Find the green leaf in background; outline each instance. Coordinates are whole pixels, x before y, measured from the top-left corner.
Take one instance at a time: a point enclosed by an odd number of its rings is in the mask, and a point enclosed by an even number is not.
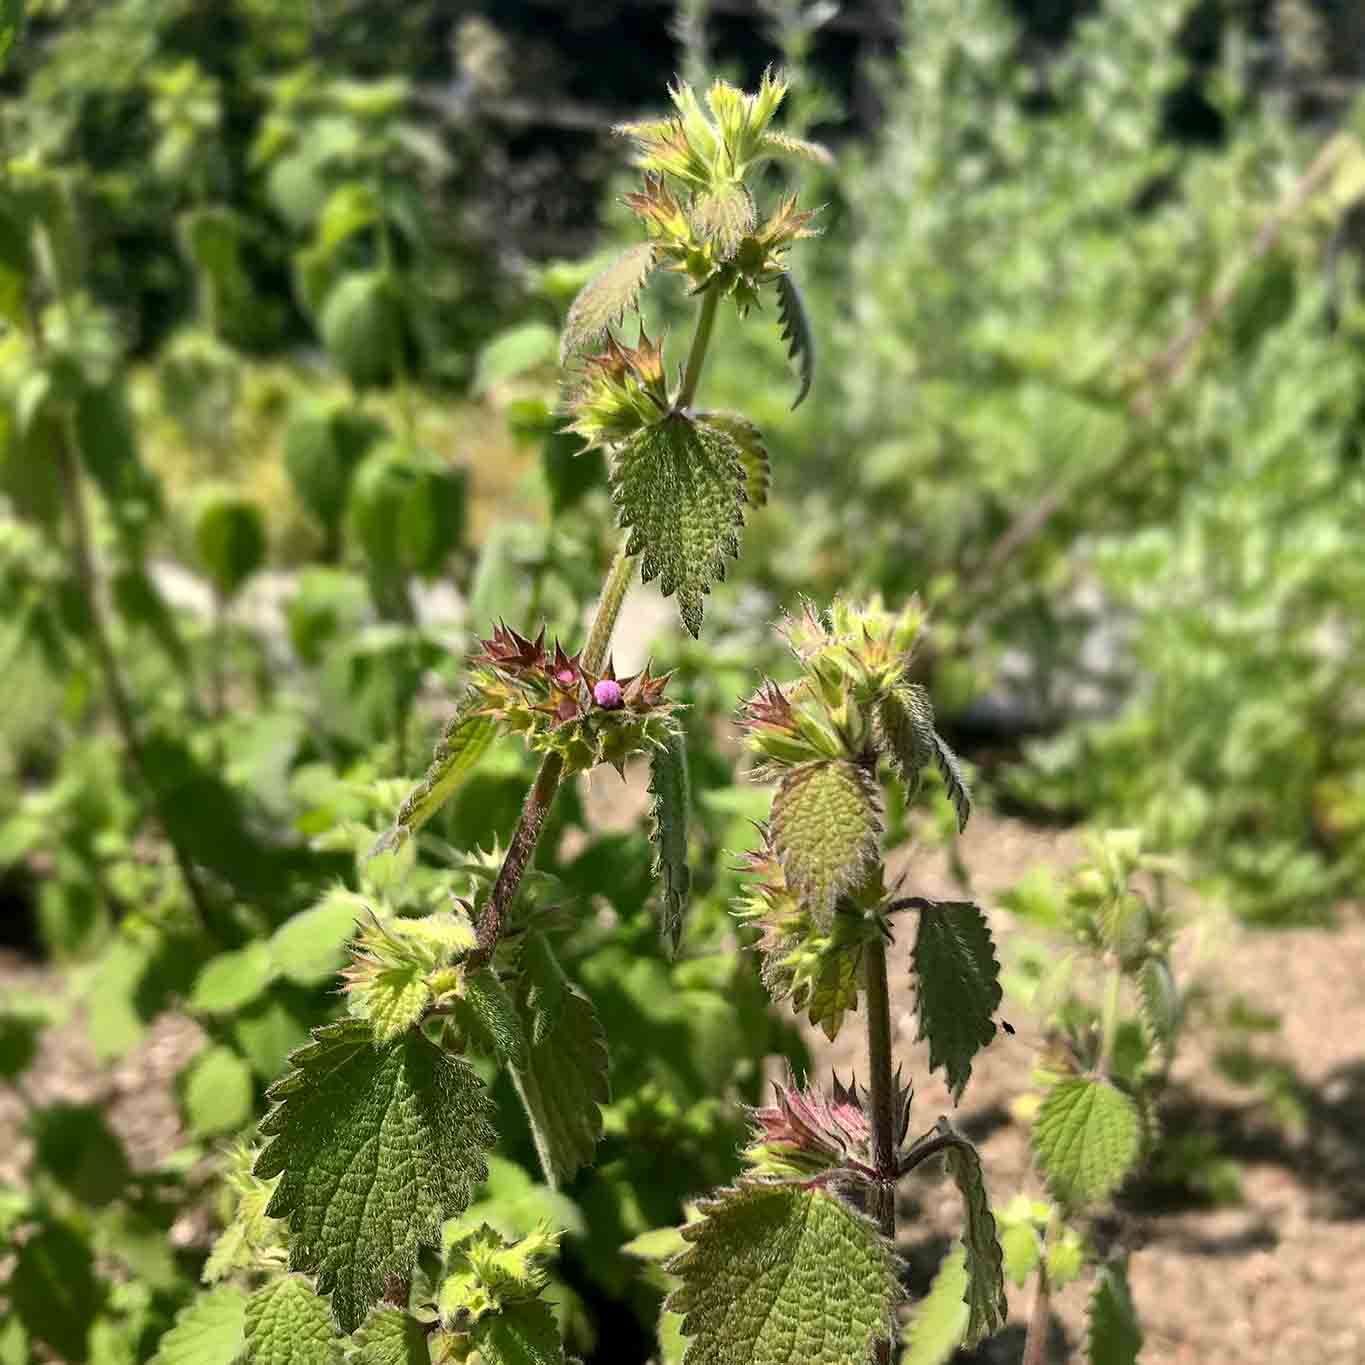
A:
[[[241,1355],[245,1344],[245,1314],[247,1295],[234,1286],[221,1286],[200,1294],[177,1314],[174,1325],[162,1337],[151,1365],[234,1365]]]
[[[969,902],[936,902],[921,907],[912,964],[916,980],[919,1038],[929,1040],[931,1069],[942,1067],[954,1099],[958,1101],[969,1078],[975,1053],[990,1043],[996,1032],[994,1015],[1002,1000],[998,964],[988,922],[980,908]]]
[[[373,446],[358,467],[351,488],[347,514],[349,532],[374,568],[382,572],[411,572],[427,574],[438,572],[463,539],[466,511],[466,473],[427,450],[395,440]]]
[[[1126,1268],[1120,1264],[1111,1264],[1103,1267],[1097,1274],[1087,1305],[1085,1339],[1087,1365],[1136,1365],[1143,1341],[1143,1337],[1126,1276]]]
[[[892,1335],[894,1308],[899,1296],[894,1255],[872,1222],[825,1189],[778,1183],[745,1182],[702,1204],[703,1219],[682,1229],[690,1247],[664,1267],[681,1281],[666,1303],[667,1310],[683,1315],[689,1365],[849,1365],[867,1360],[876,1337]]]
[[[17,41],[22,28],[24,17],[24,0],[0,0],[0,71],[3,71],[8,62],[10,54]]]
[[[37,1040],[42,1019],[7,1013],[0,1015],[0,1080],[13,1081],[29,1067],[37,1052]]]
[[[219,954],[204,965],[196,979],[189,1001],[190,1008],[211,1013],[235,1012],[260,996],[275,977],[277,968],[269,946],[265,942],[255,941],[241,949]]]
[[[401,358],[404,336],[402,309],[394,279],[383,269],[345,274],[325,296],[317,321],[323,342],[336,367],[359,389],[387,382]]]
[[[103,1207],[125,1194],[132,1173],[122,1141],[109,1126],[100,1110],[94,1106],[59,1102],[33,1111],[27,1128],[34,1141],[36,1162],[47,1175],[77,1200],[93,1207]]]
[[[46,1221],[23,1244],[6,1287],[10,1311],[20,1321],[30,1337],[46,1344],[59,1358],[74,1361],[87,1359],[87,1335],[101,1306],[103,1295],[95,1274],[90,1246],[86,1240],[64,1222]]]
[[[793,410],[800,405],[809,392],[814,377],[815,359],[814,333],[801,291],[790,273],[783,273],[776,281],[779,298],[779,317],[782,339],[788,343],[788,356],[797,365],[800,381],[798,394],[792,405]]]
[[[641,556],[641,579],[646,583],[657,577],[664,597],[677,593],[681,622],[694,637],[699,636],[703,617],[703,600],[714,581],[724,580],[727,557],[738,557],[746,481],[737,443],[726,431],[675,412],[638,432],[612,457],[611,488],[621,527],[629,530],[627,553]]]
[[[257,1289],[245,1303],[245,1365],[340,1365],[342,1358],[342,1341],[337,1336],[327,1304],[300,1275],[286,1275]]]
[[[653,750],[650,757],[651,833],[655,849],[653,875],[662,881],[663,927],[665,939],[674,954],[678,951],[692,876],[688,862],[688,828],[690,816],[690,798],[685,734],[679,724],[668,730],[667,744]]]
[[[198,495],[194,508],[192,530],[196,553],[219,596],[226,601],[235,596],[247,579],[264,564],[266,549],[266,537],[264,517],[258,504],[230,487],[208,488]]]
[[[516,326],[497,335],[482,348],[477,359],[472,391],[475,397],[484,395],[491,389],[534,370],[554,367],[558,353],[558,338],[553,328],[541,322],[530,322]]]
[[[1137,1162],[1141,1144],[1141,1122],[1135,1101],[1105,1080],[1074,1076],[1055,1083],[1044,1097],[1033,1127],[1033,1146],[1047,1182],[1059,1200],[1072,1207],[1103,1198],[1117,1189]]]
[[[284,464],[295,490],[307,508],[328,533],[335,536],[341,525],[354,472],[368,449],[379,441],[385,432],[381,423],[343,402],[305,395],[296,398],[290,408],[284,432]]]
[[[353,936],[357,920],[367,912],[366,903],[357,895],[339,887],[325,895],[318,904],[291,917],[274,932],[269,945],[272,958],[282,975],[300,985],[313,985],[328,980],[344,962],[344,945]]]
[[[655,266],[655,246],[645,241],[629,248],[589,281],[578,294],[569,308],[559,346],[560,365],[568,365],[574,357],[594,347],[605,335],[609,327],[621,321],[626,312],[636,309],[640,295]]]
[[[974,1147],[964,1141],[948,1149],[944,1166],[963,1196],[965,1220],[963,1239],[967,1277],[965,1298],[969,1311],[965,1342],[971,1347],[1001,1329],[1008,1315],[1002,1263],[1002,1253],[996,1234],[995,1220],[991,1212],[979,1155]]]
[[[771,826],[773,844],[787,881],[822,926],[830,923],[839,897],[855,889],[875,860],[882,826],[876,786],[867,773],[849,760],[819,760],[798,765],[785,773],[772,803]]]
[[[401,805],[394,826],[377,844],[375,851],[394,849],[419,829],[438,811],[469,775],[497,736],[497,727],[493,718],[478,713],[479,700],[471,693],[463,700],[449,720],[435,748],[431,762],[420,784],[410,792]]]
[[[1000,1238],[1004,1270],[1010,1281],[1021,1288],[1042,1262],[1042,1244],[1037,1230],[1029,1219],[1007,1224],[1001,1228]]]
[[[550,1307],[539,1299],[505,1305],[499,1312],[487,1315],[476,1322],[470,1332],[471,1343],[478,1348],[479,1359],[489,1365],[560,1365],[564,1360],[564,1351],[558,1326]]]
[[[906,1350],[901,1355],[899,1365],[947,1365],[965,1338],[970,1317],[966,1301],[969,1291],[965,1249],[959,1241],[941,1261],[927,1295],[914,1306],[905,1335]]]
[[[194,1059],[185,1075],[183,1103],[190,1129],[199,1136],[212,1136],[237,1131],[250,1119],[253,1107],[253,1081],[249,1067],[231,1048],[219,1045],[209,1048]]]
[[[349,1020],[315,1029],[312,1042],[291,1057],[293,1070],[267,1092],[274,1105],[261,1124],[262,1136],[272,1139],[256,1161],[255,1173],[263,1179],[283,1175],[267,1213],[289,1218],[291,1269],[317,1272],[319,1291],[332,1294],[333,1313],[344,1331],[354,1331],[383,1292],[385,1277],[410,1275],[419,1246],[436,1244],[440,1223],[467,1208],[475,1185],[487,1176],[483,1153],[495,1142],[489,1098],[468,1064],[440,1051],[419,1033],[410,1032],[385,1048],[376,1047],[366,1023]]]
[[[387,1308],[373,1312],[354,1335],[347,1352],[347,1365],[431,1365],[425,1326],[402,1310]]]

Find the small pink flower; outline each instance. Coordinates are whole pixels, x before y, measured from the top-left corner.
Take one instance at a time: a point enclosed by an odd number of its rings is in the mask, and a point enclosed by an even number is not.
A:
[[[621,686],[613,679],[602,679],[594,685],[594,699],[599,706],[605,709],[619,709],[623,704],[623,696]]]

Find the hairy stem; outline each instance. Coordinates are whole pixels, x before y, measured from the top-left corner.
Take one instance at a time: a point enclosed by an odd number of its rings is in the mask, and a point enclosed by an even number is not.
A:
[[[896,1155],[897,1132],[895,1087],[892,1072],[892,1035],[885,944],[879,935],[866,949],[864,954],[868,1045],[870,1118],[872,1129],[872,1153],[878,1179],[871,1192],[869,1211],[885,1237],[895,1242],[895,1188],[898,1175]],[[892,1346],[890,1339],[878,1340],[876,1359],[879,1365],[890,1365]]]
[[[720,299],[719,292],[713,286],[703,293],[701,307],[686,365],[682,384],[675,405],[679,410],[691,406],[696,393],[713,330]]]
[[[623,537],[605,578],[582,657],[582,667],[592,672],[600,671],[607,657],[611,638],[622,604],[632,582],[635,566],[633,557],[628,555],[625,549],[626,541]]]
[[[1106,988],[1102,1019],[1101,1047],[1097,1067],[1102,1074],[1107,1072],[1111,1061],[1116,1040],[1119,1020],[1122,973],[1117,963],[1109,969]]]
[[[1045,1259],[1039,1262],[1033,1299],[1028,1322],[1027,1333],[1021,1365],[1044,1365],[1048,1330],[1051,1315],[1050,1304],[1050,1286]]]

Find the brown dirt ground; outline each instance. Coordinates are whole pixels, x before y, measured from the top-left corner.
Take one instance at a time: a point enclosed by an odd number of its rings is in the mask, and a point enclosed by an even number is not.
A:
[[[1282,1027],[1269,1044],[1293,1064],[1307,1089],[1308,1122],[1286,1133],[1256,1093],[1232,1085],[1213,1067],[1212,1044],[1196,1034],[1177,1064],[1166,1122],[1217,1133],[1225,1151],[1241,1163],[1243,1201],[1218,1208],[1133,1203],[1120,1217],[1136,1250],[1130,1272],[1146,1336],[1144,1365],[1193,1365],[1233,1359],[1267,1365],[1361,1365],[1365,1357],[1365,913],[1345,906],[1339,931],[1294,930],[1257,934],[1220,924],[1201,947],[1183,947],[1211,989],[1242,992],[1259,1007],[1281,1013]],[[136,1168],[146,1169],[186,1140],[167,1081],[202,1044],[202,1035],[187,1020],[165,1016],[127,1058],[108,1068],[95,1064],[78,1015],[45,1035],[40,1058],[25,1078],[28,1100],[102,1103]],[[897,1056],[919,1081],[911,1132],[923,1132],[944,1112],[981,1143],[990,1189],[999,1204],[1021,1188],[1037,1192],[1024,1127],[1010,1117],[1010,1106],[1028,1086],[1030,1021],[1023,1009],[1006,1005],[1019,1036],[995,1043],[979,1058],[962,1104],[955,1112],[940,1081],[926,1078],[924,1048],[914,1042],[913,995],[905,977],[892,981]],[[996,895],[1039,862],[1063,871],[1082,855],[1081,842],[1069,832],[1041,830],[981,812],[960,845],[1006,961],[1018,927],[1009,913],[992,906]],[[937,1173],[912,1176],[903,1186],[900,1216],[912,1293],[922,1293],[960,1218],[959,1201],[949,1182]],[[20,1177],[27,1158],[21,1096],[0,1089],[0,1184]],[[1054,1305],[1053,1361],[1079,1359],[1085,1290],[1078,1284],[1062,1292]],[[833,1046],[818,1034],[810,1040],[820,1075],[862,1067],[863,1046],[856,1017]],[[1011,1289],[1011,1328],[971,1358],[996,1365],[1020,1360],[1027,1296]],[[56,989],[56,973],[0,954],[0,996]],[[940,857],[917,869],[910,891],[932,895],[960,894]],[[174,1228],[175,1240],[198,1241],[204,1227]]]

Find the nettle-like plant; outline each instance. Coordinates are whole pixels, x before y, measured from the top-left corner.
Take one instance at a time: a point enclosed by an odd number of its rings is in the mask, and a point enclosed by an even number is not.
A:
[[[575,651],[498,623],[471,656],[466,688],[425,775],[376,846],[348,902],[357,921],[342,979],[347,1017],[317,1028],[271,1091],[259,1148],[236,1165],[237,1210],[208,1263],[212,1288],[187,1308],[160,1347],[165,1365],[194,1356],[210,1340],[213,1358],[294,1359],[563,1361],[565,1348],[545,1290],[556,1238],[543,1228],[510,1239],[468,1211],[497,1139],[488,1079],[502,1068],[520,1099],[548,1183],[558,1186],[592,1161],[608,1096],[607,1040],[594,1003],[565,977],[551,934],[562,898],[552,877],[529,869],[557,794],[567,777],[648,755],[664,934],[676,947],[689,889],[687,766],[678,704],[652,669],[618,676],[608,646],[634,568],[676,597],[684,626],[699,633],[705,596],[737,551],[744,506],[766,498],[769,464],[758,431],[739,414],[698,412],[693,405],[719,304],[730,297],[744,315],[771,289],[806,393],[813,361],[811,332],[784,260],[812,218],[787,196],[763,219],[746,178],[762,159],[825,153],[770,129],[786,86],[769,75],[752,96],[717,81],[702,103],[680,84],[672,117],[626,128],[646,176],[627,201],[645,225],[648,240],[587,285],[569,313],[562,343],[570,428],[609,459],[611,491],[626,538],[610,568],[585,642]],[[755,1176],[711,1212],[704,1237],[679,1263],[696,1361],[735,1351],[771,1360],[776,1338],[722,1324],[724,1287],[705,1282],[716,1249],[765,1227],[786,1228],[777,1250],[810,1273],[854,1290],[813,1359],[855,1361],[889,1338],[896,1286],[888,1201],[897,1166],[948,1150],[973,1209],[969,1242],[983,1267],[974,1318],[985,1329],[999,1319],[999,1261],[975,1154],[946,1128],[901,1157],[909,1094],[891,1091],[887,989],[879,936],[891,910],[875,874],[874,724],[910,773],[934,758],[967,800],[954,760],[934,734],[926,701],[903,677],[904,653],[919,617],[859,616],[873,637],[812,646],[811,668],[832,668],[847,654],[849,696],[839,704],[834,674],[821,674],[829,713],[780,743],[774,717],[772,762],[816,742],[774,824],[774,853],[795,888],[784,907],[809,901],[807,930],[789,926],[795,953],[824,953],[870,963],[878,1052],[869,1114],[852,1087],[828,1100],[792,1092],[758,1119],[773,1130]],[[451,903],[432,906],[430,867],[416,868],[417,835],[499,736],[518,735],[542,762],[505,849],[458,856],[445,873]],[[951,965],[921,963],[939,993],[923,1014],[959,1089],[998,995],[985,925],[964,911],[966,945],[955,951],[955,916],[924,904],[922,954],[950,954]],[[613,332],[656,269],[682,274],[700,300],[695,336],[675,384],[670,382],[662,342]],[[847,1160],[781,1152],[780,1128],[824,1114]],[[972,1044],[951,1030],[946,975],[964,962],[980,977]],[[844,1197],[862,1180],[881,1209],[877,1226]],[[733,1281],[738,1313],[752,1287]],[[807,1309],[792,1303],[791,1329]]]

